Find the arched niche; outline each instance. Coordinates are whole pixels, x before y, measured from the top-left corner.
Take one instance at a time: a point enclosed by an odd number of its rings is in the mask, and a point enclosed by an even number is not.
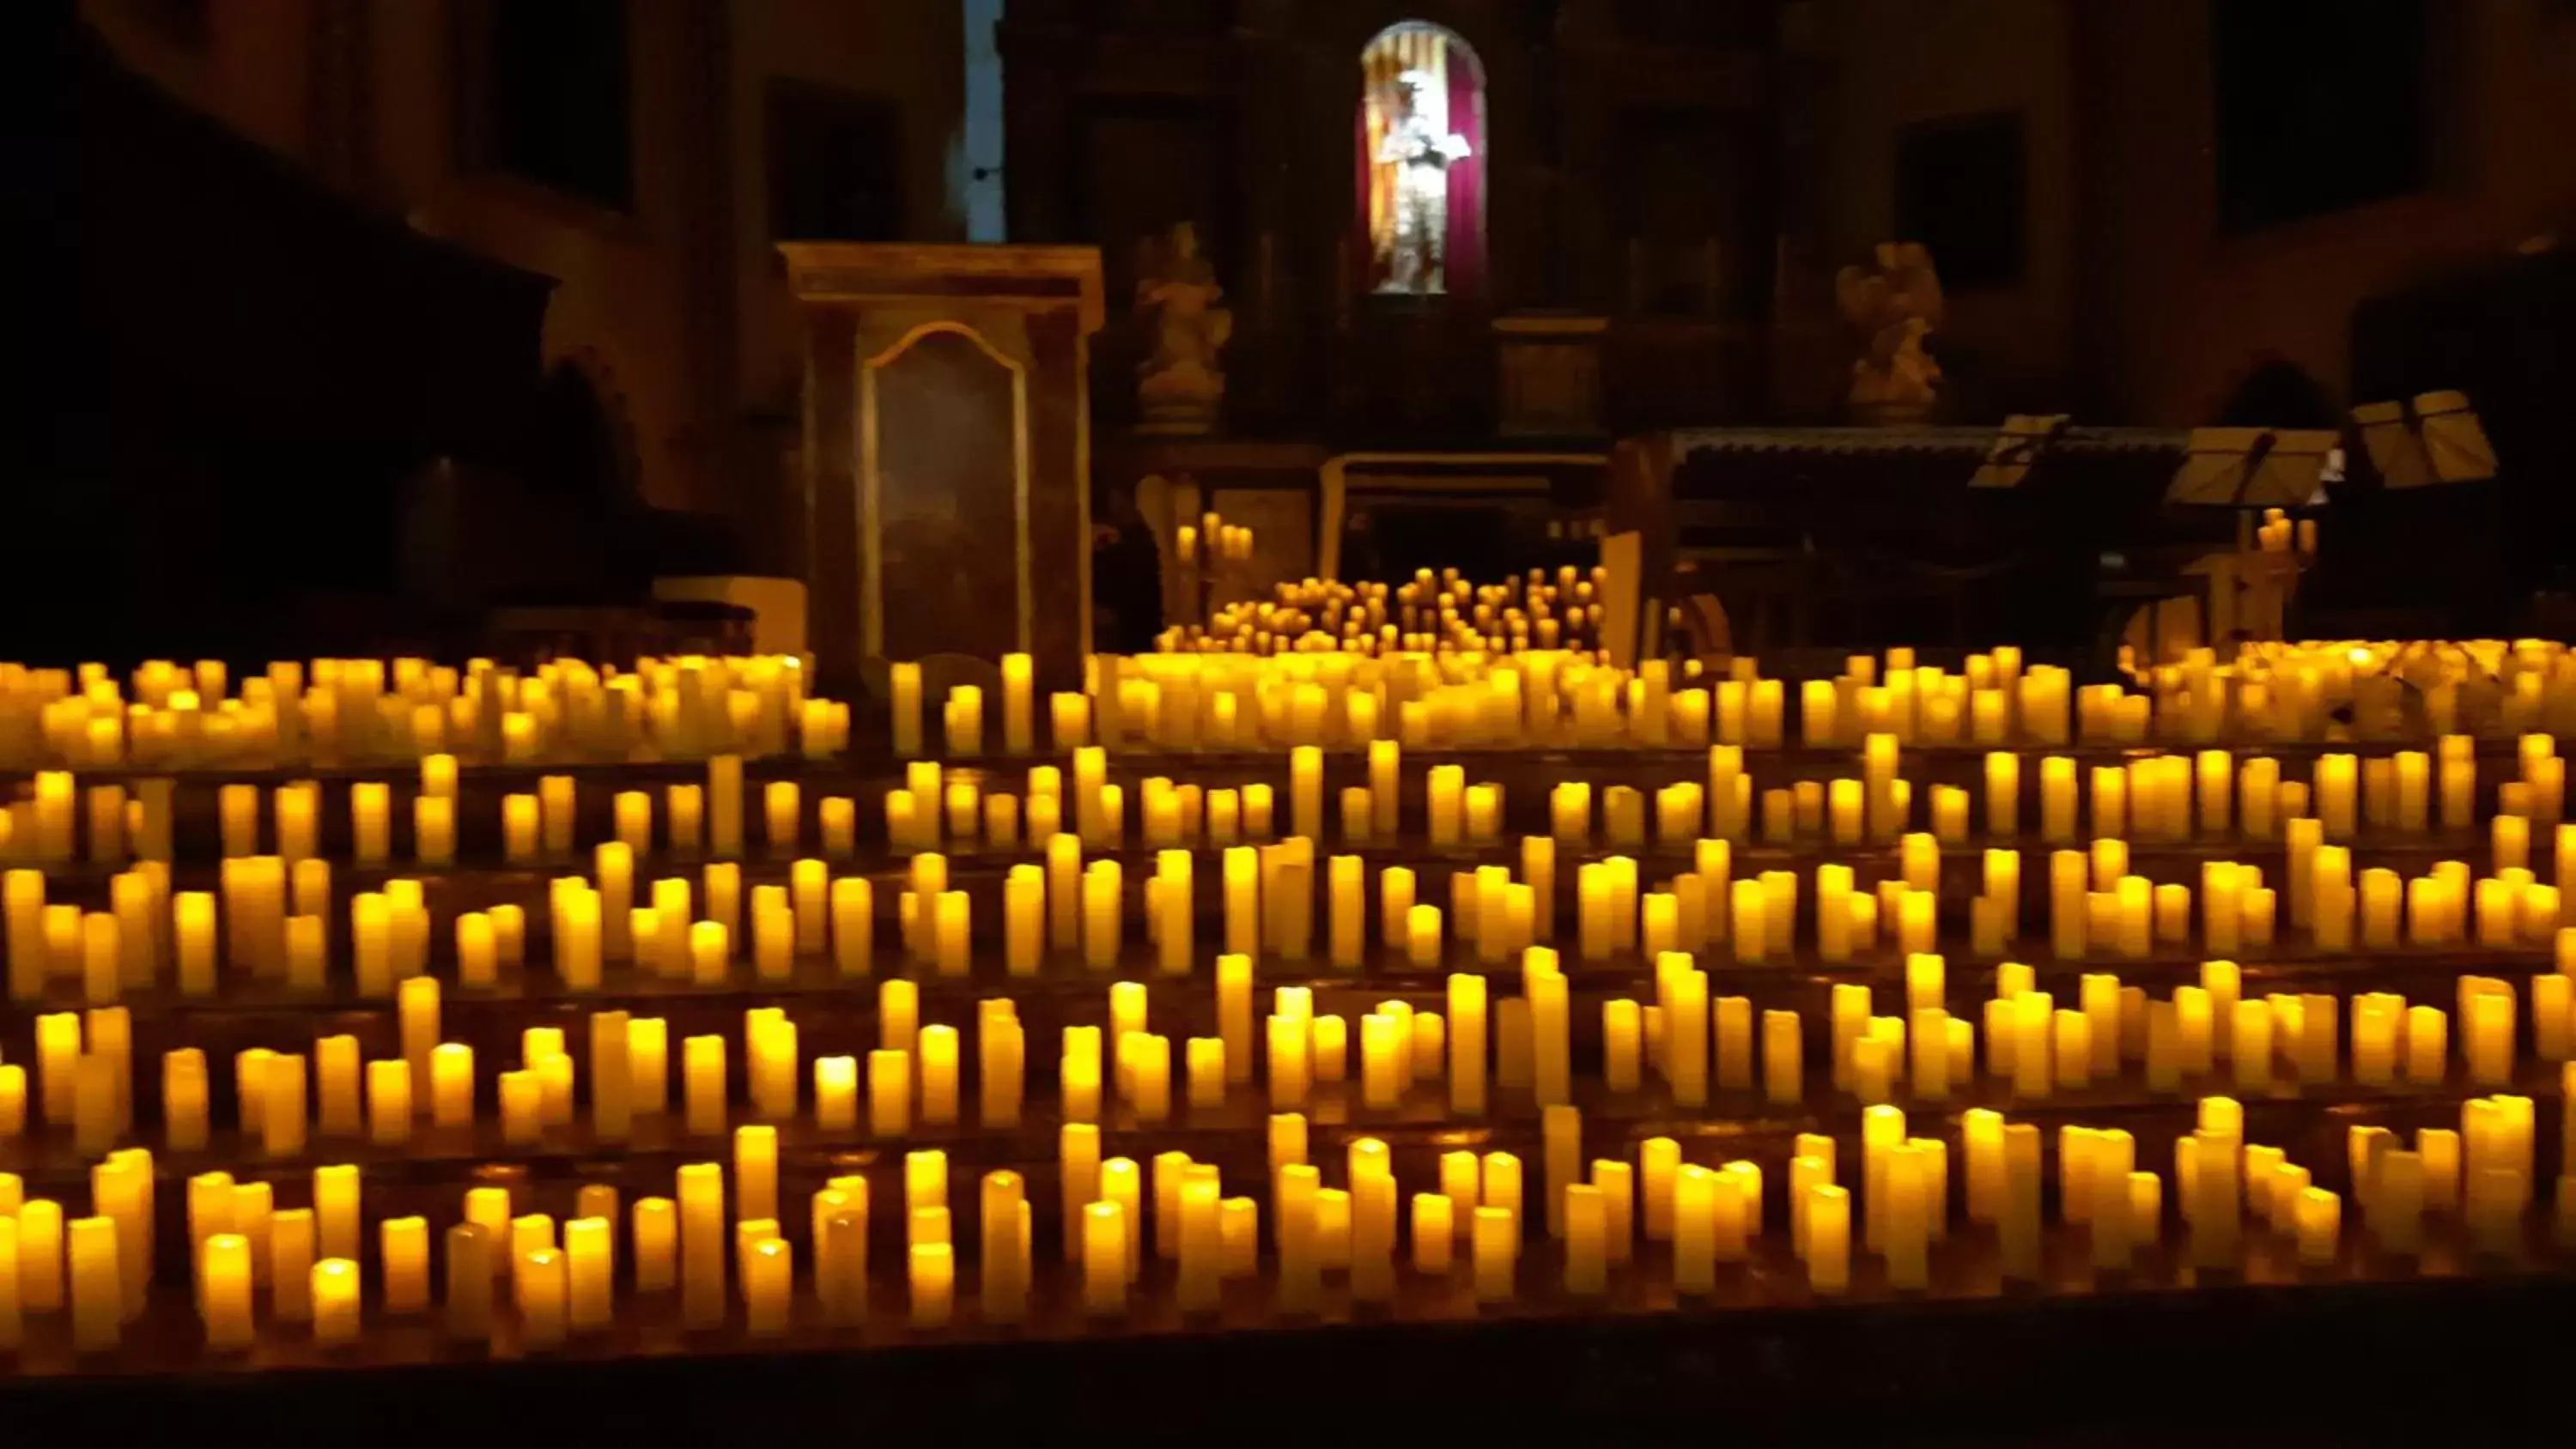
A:
[[[1366,291],[1383,294],[1480,296],[1488,273],[1485,197],[1489,167],[1484,67],[1471,46],[1453,31],[1427,21],[1405,20],[1376,33],[1362,50],[1355,161],[1356,207]]]

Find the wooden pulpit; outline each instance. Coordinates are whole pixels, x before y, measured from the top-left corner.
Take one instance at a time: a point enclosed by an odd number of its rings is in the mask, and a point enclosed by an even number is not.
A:
[[[1011,651],[1033,654],[1041,687],[1077,688],[1091,627],[1088,344],[1103,320],[1099,253],[1086,247],[782,243],[804,341],[802,538],[812,652],[825,681],[873,682],[885,663],[948,654],[992,661]]]

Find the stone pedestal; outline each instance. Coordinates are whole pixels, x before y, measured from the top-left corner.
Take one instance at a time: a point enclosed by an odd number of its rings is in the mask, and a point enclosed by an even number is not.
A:
[[[783,243],[804,336],[803,554],[815,664],[827,682],[861,679],[885,662],[952,653],[988,660],[1015,650],[1034,654],[1042,686],[1075,687],[1090,634],[1090,580],[1088,340],[1103,322],[1099,256],[1093,248]]]

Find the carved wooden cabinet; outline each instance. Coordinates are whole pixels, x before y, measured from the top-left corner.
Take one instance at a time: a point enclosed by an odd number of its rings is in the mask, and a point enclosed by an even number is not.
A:
[[[872,665],[942,652],[989,659],[1014,650],[1034,654],[1042,681],[1077,681],[1089,634],[1089,340],[1102,321],[1099,253],[1088,247],[782,244],[804,335],[802,547],[816,665],[827,681],[860,678]]]

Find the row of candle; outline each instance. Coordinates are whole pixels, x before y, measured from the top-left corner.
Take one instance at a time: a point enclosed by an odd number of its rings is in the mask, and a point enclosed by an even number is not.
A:
[[[2176,841],[2200,831],[2265,840],[2311,810],[2324,839],[2352,840],[2362,826],[2405,834],[2430,828],[2431,757],[2411,752],[2365,761],[2333,753],[2316,759],[2313,782],[2282,781],[2277,761],[2208,751],[2196,757],[2148,756],[2091,770],[2088,822],[2094,835]],[[1676,781],[1653,792],[1651,841],[1682,848],[1702,835],[1783,843],[1821,836],[1840,845],[1895,838],[1917,813],[1891,736],[1870,736],[1861,777],[1803,781],[1762,791],[1756,832],[1753,782],[1740,747],[1712,746],[1707,783]],[[69,772],[44,772],[0,820],[0,859],[56,864],[170,859],[173,781],[88,787],[87,832],[79,830],[79,785]],[[885,802],[887,840],[898,850],[936,849],[942,842],[1005,851],[1041,844],[1065,824],[1063,771],[1052,764],[1030,767],[1025,796],[985,790],[976,777],[917,760]],[[1214,788],[1147,777],[1135,812],[1148,848],[1224,843],[1271,834],[1276,794],[1266,782]],[[745,850],[745,785],[738,756],[710,760],[706,782],[668,784],[660,844],[675,855],[739,856]],[[2489,833],[2500,867],[2527,864],[2534,827],[2555,827],[2554,847],[2565,847],[2564,766],[2549,735],[2524,738],[2518,780],[2501,783]],[[502,856],[512,865],[571,855],[580,817],[576,776],[544,775],[537,790],[501,799]],[[1550,833],[1577,849],[1599,837],[1615,849],[1649,845],[1647,794],[1629,785],[1606,786],[1596,808],[1592,783],[1571,779],[1550,792]],[[1463,766],[1432,766],[1424,781],[1425,824],[1432,847],[1494,843],[1504,814],[1500,784],[1468,783]],[[1342,838],[1355,846],[1398,838],[1402,745],[1380,740],[1369,747],[1369,784],[1343,787],[1338,802]],[[413,807],[413,855],[423,866],[453,866],[456,832],[453,757],[426,760]],[[1104,752],[1089,746],[1074,752],[1075,827],[1096,847],[1122,843],[1128,814],[1123,787],[1107,783]],[[305,781],[271,791],[267,838],[289,866],[319,854],[321,786]],[[360,865],[385,865],[394,857],[390,785],[360,780],[349,787],[350,855]],[[808,843],[801,783],[781,778],[761,787],[762,842],[771,858],[792,858]],[[2060,843],[2079,839],[2075,761],[2051,755],[2041,760],[2039,838]],[[1289,752],[1291,829],[1321,839],[1326,823],[1322,751],[1309,745]],[[1993,751],[1985,758],[1985,834],[2008,839],[2019,835],[2021,756]],[[263,838],[259,787],[235,783],[217,795],[222,856],[256,856]],[[2439,823],[2455,830],[2473,820],[2477,768],[2462,736],[2443,742]],[[857,853],[857,802],[830,795],[815,801],[813,835],[825,858],[844,861]],[[613,837],[639,856],[656,848],[652,796],[630,789],[613,798]],[[1931,837],[1946,845],[1973,838],[1970,791],[1936,784],[1928,792]]]
[[[230,1113],[245,1141],[270,1158],[301,1155],[311,1139],[367,1139],[382,1148],[405,1148],[424,1122],[439,1129],[472,1128],[490,1107],[504,1146],[524,1146],[576,1120],[576,1079],[590,1136],[601,1142],[625,1142],[635,1120],[678,1112],[677,1127],[693,1136],[722,1133],[730,1111],[727,1038],[716,1032],[684,1038],[675,1061],[666,1018],[594,1012],[580,1035],[581,1066],[560,1027],[527,1027],[517,1068],[479,1069],[472,1045],[442,1040],[440,983],[427,977],[406,981],[398,997],[400,1055],[369,1060],[353,1033],[318,1036],[306,1052],[244,1047],[232,1060]],[[779,1008],[753,1008],[744,1013],[742,1105],[771,1120],[795,1120],[810,1101],[817,1130],[851,1133],[864,1121],[873,1137],[904,1137],[913,1127],[952,1128],[960,1121],[964,1056],[957,1027],[922,1021],[914,984],[889,980],[880,993],[875,1047],[861,1055],[817,1056],[810,1061],[810,1091],[795,1023]],[[0,1141],[28,1131],[31,1095],[45,1127],[67,1131],[83,1156],[100,1156],[136,1130],[132,1024],[125,1007],[42,1015],[35,1021],[36,1092],[22,1064],[0,1065]],[[1012,1000],[994,997],[979,1004],[973,1053],[979,1123],[991,1128],[1016,1123],[1021,1110],[1025,1039]],[[159,1092],[162,1139],[172,1151],[201,1152],[211,1139],[216,1090],[205,1050],[181,1046],[162,1055]]]
[[[167,778],[86,787],[86,812],[79,808],[82,789],[71,772],[39,772],[29,797],[0,812],[0,860],[42,865],[170,860],[174,853],[172,811],[175,782]],[[227,859],[270,853],[290,866],[323,854],[322,786],[310,781],[282,784],[267,792],[252,784],[225,784],[217,792],[218,853]],[[746,808],[741,756],[720,755],[708,760],[705,781],[667,784],[658,847],[674,855],[733,857],[744,853]],[[578,778],[571,775],[541,775],[536,791],[505,794],[498,803],[502,858],[512,865],[571,855],[579,832]],[[451,867],[456,863],[458,772],[453,755],[425,757],[411,805],[411,859],[424,866]],[[359,866],[383,866],[395,860],[392,785],[363,779],[348,784],[348,856]],[[782,860],[804,848],[807,812],[800,782],[782,778],[765,783],[759,803],[767,853]],[[619,790],[612,796],[612,837],[640,855],[657,849],[653,797],[644,790]],[[815,801],[813,834],[826,855],[845,860],[856,853],[856,802],[850,797],[826,797]]]
[[[1194,935],[1201,900],[1213,898],[1227,949],[1301,962],[1312,954],[1320,883],[1325,959],[1341,970],[1368,964],[1372,894],[1382,947],[1426,968],[1447,960],[1452,939],[1489,965],[1556,937],[1558,856],[1554,837],[1524,837],[1517,863],[1449,871],[1447,909],[1427,900],[1416,868],[1371,865],[1352,854],[1317,860],[1309,840],[1226,848],[1212,890],[1200,889],[1193,851],[1164,848],[1142,884],[1142,936],[1167,975],[1199,969]],[[44,876],[21,869],[0,878],[0,914],[12,997],[41,1000],[53,979],[72,979],[93,1006],[173,978],[184,996],[215,994],[222,967],[310,992],[325,987],[331,953],[332,865],[318,858],[238,857],[225,860],[218,892],[171,892],[167,867],[148,860],[112,878],[108,912],[47,900]],[[844,977],[872,971],[877,935],[874,883],[811,857],[791,862],[785,884],[745,888],[738,862],[708,862],[696,882],[669,875],[644,883],[624,841],[594,847],[592,876],[556,876],[548,900],[550,965],[569,988],[598,990],[608,963],[633,962],[641,974],[722,986],[746,943],[758,980],[788,981],[799,958],[829,958]],[[2322,844],[2315,820],[2292,820],[2284,874],[2288,921],[2320,952],[2476,945],[2498,951],[2565,948],[2572,923],[2566,894],[2517,865],[2474,880],[2466,862],[2444,861],[2410,881],[2383,867],[2353,872],[2348,848]],[[1574,873],[1572,946],[1584,962],[1724,949],[1737,964],[1792,957],[1801,947],[1800,873],[1780,868],[1735,879],[1729,841],[1696,840],[1690,868],[1644,890],[1634,857],[1582,862]],[[2194,940],[2194,888],[2131,873],[2127,842],[2108,838],[2049,856],[2044,932],[2056,959],[2143,958]],[[1014,865],[999,884],[1003,965],[1011,976],[1036,976],[1050,948],[1107,970],[1126,947],[1127,888],[1119,860],[1085,859],[1078,836],[1050,836],[1043,864]],[[1849,962],[1887,944],[1906,954],[1940,949],[1943,884],[1938,840],[1911,833],[1874,891],[1859,890],[1852,865],[1814,867],[1811,945],[1825,963]],[[349,898],[348,959],[357,992],[376,997],[429,968],[432,918],[420,880],[396,878]],[[973,895],[951,887],[947,856],[914,854],[894,912],[908,956],[947,977],[970,974],[975,940]],[[2271,948],[2284,904],[2257,866],[2205,860],[2197,897],[2200,944],[2212,953]],[[454,918],[456,981],[484,989],[527,961],[525,912],[510,902]],[[2020,852],[1989,848],[1969,910],[1969,955],[1991,961],[2013,952],[2022,935]]]
[[[2133,1067],[2148,1094],[2173,1095],[2224,1071],[2239,1091],[2336,1084],[2346,1063],[2338,1022],[2349,1015],[2349,1080],[2367,1087],[2439,1087],[2450,1077],[2450,1015],[2393,993],[2273,993],[2246,999],[2234,962],[2204,962],[2199,981],[2156,1001],[2110,972],[2084,975],[2066,1007],[2018,962],[2000,967],[1981,1019],[1951,1014],[1943,957],[1909,958],[1900,1013],[1881,1016],[1869,984],[1836,983],[1820,1048],[1833,1088],[1865,1104],[1949,1100],[1987,1085],[2026,1101],[2121,1081]],[[1394,1112],[1421,1086],[1468,1118],[1489,1111],[1489,1084],[1551,1106],[1571,1101],[1576,1078],[1569,991],[1552,953],[1534,947],[1522,961],[1521,995],[1494,1000],[1489,977],[1460,972],[1447,978],[1445,1013],[1390,999],[1351,1021],[1316,1011],[1312,987],[1280,986],[1257,1037],[1251,959],[1219,958],[1211,1036],[1189,1038],[1177,1063],[1171,1038],[1149,1030],[1147,984],[1128,980],[1109,987],[1106,1025],[1063,1028],[1054,1109],[1067,1121],[1098,1121],[1112,1101],[1140,1124],[1216,1110],[1258,1075],[1274,1107],[1301,1106],[1319,1085],[1349,1081],[1357,1036],[1358,1109]],[[313,1135],[405,1147],[422,1115],[442,1129],[474,1126],[481,1090],[473,1047],[441,1039],[442,986],[418,976],[398,993],[400,1055],[366,1062],[356,1035],[324,1035],[305,1053],[246,1047],[234,1057],[232,1120],[268,1156],[300,1155]],[[816,1055],[807,1074],[795,1022],[779,1007],[745,1011],[741,1105],[772,1122],[811,1118],[825,1134],[859,1131],[881,1139],[962,1123],[967,1047],[957,1026],[923,1022],[918,984],[898,977],[879,984],[874,1047],[860,1055]],[[1714,1088],[1794,1107],[1807,1093],[1808,1032],[1797,1010],[1756,1010],[1749,996],[1721,996],[1685,953],[1658,960],[1652,1002],[1617,996],[1602,1002],[1597,1078],[1611,1098],[1636,1095],[1651,1067],[1677,1107],[1704,1108]],[[561,1027],[527,1027],[519,1066],[490,1077],[503,1144],[523,1147],[577,1120],[576,1084],[586,1063],[590,1132],[599,1141],[627,1141],[634,1121],[673,1109],[668,1023],[615,1010],[588,1017],[579,1065]],[[135,1131],[131,1021],[122,1007],[37,1017],[35,1043],[40,1119],[95,1157]],[[2458,978],[2459,1060],[2472,1085],[2506,1087],[2520,1076],[2517,989],[2498,977]],[[1018,1124],[1026,1095],[1027,1031],[1007,996],[978,1003],[972,1042],[977,1123],[988,1128]],[[160,1090],[164,1142],[175,1151],[201,1151],[209,1140],[214,1091],[204,1051],[184,1046],[163,1055]],[[726,1038],[710,1032],[681,1042],[679,1127],[692,1136],[724,1132],[730,1113]],[[2528,1010],[2531,1052],[2576,1084],[2576,993],[2565,971],[2531,977]],[[26,1131],[30,1096],[26,1067],[0,1064],[0,1141]]]
[[[2465,641],[2256,643],[2241,645],[2234,660],[2221,661],[2209,650],[2194,650],[2178,661],[2130,670],[2148,693],[2124,701],[2106,693],[2105,702],[2152,714],[2159,738],[2216,738],[2222,735],[2307,739],[2396,740],[2461,730],[2492,736],[2576,726],[2576,689],[2571,689],[2563,647],[2552,642]],[[2103,729],[2131,727],[2134,719],[2098,719]]]
[[[1098,1126],[1068,1122],[1058,1136],[1060,1245],[1087,1317],[1123,1317],[1147,1276],[1167,1282],[1183,1315],[1215,1311],[1227,1282],[1261,1276],[1266,1214],[1274,1312],[1291,1317],[1317,1310],[1326,1272],[1343,1275],[1355,1303],[1392,1302],[1401,1270],[1445,1280],[1465,1265],[1478,1303],[1515,1299],[1527,1240],[1553,1240],[1565,1294],[1592,1299],[1654,1251],[1681,1295],[1710,1295],[1727,1267],[1786,1247],[1816,1294],[1848,1292],[1857,1256],[1877,1257],[1894,1292],[1930,1290],[1934,1247],[1956,1234],[1991,1235],[2005,1281],[2039,1281],[2047,1166],[2041,1130],[1982,1108],[1964,1113],[1956,1140],[1914,1134],[1902,1109],[1878,1104],[1861,1113],[1855,1162],[1833,1136],[1802,1132],[1775,1174],[1751,1158],[1695,1165],[1674,1137],[1647,1138],[1628,1156],[1584,1158],[1584,1116],[1570,1105],[1547,1109],[1533,1178],[1515,1153],[1448,1150],[1407,1205],[1388,1144],[1362,1135],[1345,1146],[1341,1187],[1326,1187],[1301,1114],[1269,1119],[1267,1198],[1225,1195],[1221,1169],[1170,1150],[1145,1163],[1106,1155]],[[191,1297],[212,1351],[249,1348],[262,1287],[272,1325],[303,1326],[326,1348],[355,1342],[370,1265],[380,1312],[396,1320],[442,1308],[458,1337],[490,1339],[504,1289],[524,1349],[542,1351],[613,1327],[620,1284],[638,1299],[675,1296],[684,1325],[705,1330],[738,1319],[755,1336],[789,1328],[801,1238],[812,1298],[828,1326],[865,1323],[874,1195],[866,1174],[833,1175],[789,1216],[773,1127],[735,1131],[730,1160],[679,1167],[670,1197],[643,1196],[623,1214],[615,1186],[584,1184],[562,1224],[498,1186],[471,1187],[445,1234],[444,1303],[433,1303],[430,1222],[418,1214],[379,1217],[370,1250],[363,1174],[354,1164],[316,1167],[306,1207],[279,1206],[279,1183],[201,1172],[169,1210],[182,1224]],[[2532,1102],[2502,1095],[2465,1101],[2459,1129],[2420,1127],[2411,1147],[2380,1125],[2349,1126],[2342,1195],[2280,1149],[2249,1141],[2237,1101],[2207,1096],[2173,1150],[2172,1183],[2140,1166],[2129,1130],[2061,1125],[2053,1177],[2059,1221],[2086,1238],[2085,1272],[2128,1273],[2176,1220],[2195,1267],[2238,1267],[2247,1227],[2291,1240],[2302,1269],[2332,1268],[2344,1253],[2346,1194],[2383,1263],[2419,1258],[2432,1220],[2457,1219],[2477,1253],[2516,1258],[2535,1191]],[[0,1174],[0,1351],[22,1343],[27,1315],[68,1313],[79,1352],[112,1351],[151,1302],[158,1217],[150,1153],[130,1148],[97,1165],[84,1219]],[[1033,1206],[1020,1173],[995,1169],[977,1181],[974,1235],[963,1238],[946,1154],[924,1149],[902,1159],[899,1241],[910,1322],[925,1329],[955,1322],[962,1245],[974,1243],[981,1319],[1004,1324],[1028,1317],[1037,1276]],[[2576,1245],[2576,1188],[2563,1173],[2553,1191],[2560,1244]]]
[[[383,660],[318,660],[276,663],[230,698],[223,664],[147,665],[135,675],[132,702],[102,665],[61,672],[0,663],[0,764],[143,764],[187,768],[229,760],[408,758],[451,751],[482,759],[689,757],[719,752],[834,754],[847,747],[847,709],[804,695],[800,661],[784,658],[645,660],[632,673],[556,660],[526,678],[478,659],[461,671],[413,659]],[[1652,743],[1697,719],[1713,739],[1759,745],[1779,740],[1783,690],[1742,657],[1714,690],[1674,690],[1668,664],[1650,659],[1631,674],[1541,647],[1523,659],[1474,651],[1389,658],[1173,656],[1124,661],[1101,657],[1087,692],[1105,742],[1201,738],[1215,699],[1232,694],[1245,742],[1297,743],[1268,712],[1268,696],[1314,683],[1324,689],[1318,744],[1351,729],[1354,685],[1393,738],[1414,703],[1414,732],[1427,743],[1460,736],[1484,743]],[[2471,641],[2463,645],[2256,645],[2227,665],[2204,653],[2149,673],[2147,696],[2101,686],[2083,696],[2080,727],[2085,738],[2324,738],[2339,707],[2375,719],[2407,684],[2423,696],[2424,723],[2364,734],[2447,733],[2463,723],[2487,733],[2576,726],[2576,674],[2557,645]],[[1854,742],[1880,719],[1902,739],[2058,742],[2070,738],[2069,689],[2062,671],[2021,669],[2017,649],[1970,656],[1960,676],[1913,663],[1912,650],[1889,650],[1882,684],[1876,659],[1857,655],[1836,680],[1810,680],[1800,689],[1803,739]],[[1027,656],[1003,660],[1004,749],[1023,754],[1036,745]],[[919,666],[897,665],[889,689],[896,752],[922,748]],[[1455,582],[1399,606],[1486,618],[1512,605]],[[981,749],[980,721],[963,707],[947,711],[958,755]],[[1431,668],[1443,687],[1416,698],[1402,685]],[[1512,731],[1491,728],[1497,699],[1518,707]],[[1078,714],[1069,695],[1054,703],[1058,723]],[[1167,707],[1158,696],[1177,691],[1192,708]]]
[[[1597,568],[1585,574],[1568,565],[1550,577],[1539,570],[1488,586],[1461,579],[1456,570],[1419,570],[1412,581],[1393,586],[1368,582],[1348,584],[1311,578],[1274,585],[1272,598],[1227,605],[1206,622],[1168,628],[1156,643],[1162,652],[1305,653],[1504,653],[1562,649],[1589,656],[1597,646],[1605,572]]]
[[[806,694],[804,661],[786,656],[690,657],[641,660],[633,671],[557,659],[525,675],[478,658],[459,670],[415,658],[363,660],[280,661],[241,681],[234,697],[222,661],[200,661],[191,669],[154,661],[135,671],[129,693],[102,665],[84,664],[76,673],[0,663],[0,765],[23,768],[49,764],[194,768],[220,764],[403,759],[450,751],[480,760],[691,758],[717,753],[829,755],[847,749],[848,707]]]
[[[1177,526],[1174,536],[1175,552],[1181,565],[1194,567],[1202,563],[1202,552],[1206,562],[1243,562],[1251,557],[1254,534],[1249,527],[1225,524],[1216,512],[1202,514],[1197,523]]]
[[[2268,646],[2225,664],[2205,649],[2141,677],[2149,692],[2133,694],[2114,684],[2073,691],[2064,670],[2023,666],[2017,648],[1968,656],[1959,675],[1916,662],[1910,648],[1851,658],[1837,677],[1805,680],[1797,689],[1799,739],[1808,744],[1856,743],[1865,733],[1894,732],[1904,744],[2198,741],[2422,738],[2466,730],[2487,736],[2576,728],[2576,677],[2556,648],[2523,642],[2482,668],[2483,646]],[[1352,742],[1385,735],[1415,743],[1553,746],[1717,742],[1775,745],[1782,741],[1787,687],[1739,655],[1723,680],[1698,689],[1702,662],[1647,659],[1629,672],[1571,653],[1506,640],[1506,648],[1435,653],[1395,646],[1423,641],[1382,624],[1364,636],[1375,653],[1320,652],[1302,643],[1291,653],[1202,653],[1207,641],[1177,641],[1190,652],[1097,661],[1087,691],[1100,740],[1161,748]]]

